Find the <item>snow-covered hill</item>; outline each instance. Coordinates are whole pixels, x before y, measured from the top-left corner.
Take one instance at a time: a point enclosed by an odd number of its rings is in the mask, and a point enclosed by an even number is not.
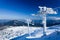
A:
[[[13,39],[19,36],[24,36],[22,35],[28,34],[28,27],[26,26],[20,26],[12,27],[13,26],[9,27],[3,30],[0,30],[0,40],[8,40]],[[30,36],[25,37],[29,39],[34,38],[41,38],[43,35],[43,28],[41,27],[30,27],[31,38]],[[57,31],[60,31],[60,26],[59,28],[60,25],[55,25],[57,26],[47,27],[47,31],[46,32],[47,36]]]
[[[8,38],[8,40],[16,37],[21,36],[28,33],[28,27],[24,26],[17,26],[15,27],[6,28],[6,29],[0,31],[0,40],[7,40]],[[30,27],[31,30],[30,31],[32,32],[37,29],[41,29],[37,27],[38,28],[34,27]]]

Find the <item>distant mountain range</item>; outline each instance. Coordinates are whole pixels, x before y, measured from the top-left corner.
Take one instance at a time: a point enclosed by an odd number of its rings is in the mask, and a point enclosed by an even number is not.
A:
[[[23,25],[27,26],[26,20],[1,20],[0,18],[0,27],[5,26],[23,26]],[[60,20],[49,20],[51,19],[47,20],[47,26],[51,26],[60,24]],[[30,26],[39,26],[43,26],[42,21],[43,20],[32,20],[32,23],[31,21]],[[34,24],[35,25],[33,25],[33,24]]]

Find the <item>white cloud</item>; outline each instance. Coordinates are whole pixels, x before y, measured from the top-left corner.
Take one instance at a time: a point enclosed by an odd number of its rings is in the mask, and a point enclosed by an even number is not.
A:
[[[48,19],[56,20],[60,20],[60,17],[48,17]]]
[[[57,18],[56,16],[55,20],[60,20],[60,17]]]

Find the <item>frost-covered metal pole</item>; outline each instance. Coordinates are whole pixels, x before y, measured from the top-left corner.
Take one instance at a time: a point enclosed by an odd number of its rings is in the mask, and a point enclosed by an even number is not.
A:
[[[43,20],[42,22],[43,24],[43,35],[46,35],[47,28],[46,25],[46,15],[49,14],[57,14],[57,12],[51,8],[45,7],[43,7],[39,6],[40,11],[39,9],[38,13],[39,12],[38,14],[31,14],[34,16],[42,16]]]
[[[46,35],[46,26],[47,28],[46,23],[46,14],[44,14],[43,19],[43,34]]]
[[[43,35],[46,35],[46,12],[47,8],[45,7],[40,7],[39,5],[40,10],[39,10],[42,15],[43,21],[42,20],[43,26]]]
[[[30,28],[29,25],[31,21],[30,19],[27,19],[28,28],[28,32],[29,36],[31,36],[30,32]]]
[[[46,24],[46,15],[49,14],[56,14],[58,13],[51,8],[45,7],[40,7],[39,5],[40,10],[40,14],[42,14],[43,18],[43,27],[44,25],[43,30],[43,34],[46,35],[46,29],[47,31]]]

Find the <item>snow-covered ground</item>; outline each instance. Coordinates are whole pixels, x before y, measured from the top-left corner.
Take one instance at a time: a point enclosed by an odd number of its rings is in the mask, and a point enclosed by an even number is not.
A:
[[[34,38],[39,38],[43,36],[43,28],[39,29],[34,30],[33,35],[27,37],[25,37],[29,39]],[[56,31],[56,29],[47,29],[50,27],[47,27],[46,34],[47,35],[49,35]]]
[[[18,36],[21,36],[28,33],[28,27],[24,26],[17,26],[15,27],[6,28],[6,29],[0,31],[0,40],[9,40]],[[41,29],[39,27],[35,28],[37,27],[30,27],[31,31],[30,29],[31,34],[34,30],[39,29]]]
[[[9,40],[17,37],[20,36],[27,34],[28,34],[28,27],[26,26],[20,26],[12,27],[13,26],[10,27],[0,31],[0,40]],[[25,37],[28,38],[38,38],[42,36],[43,36],[43,30],[42,32],[43,28],[41,27],[30,27],[30,32],[32,36]],[[59,25],[60,26],[59,24],[58,26],[48,27],[47,28],[46,34],[49,35],[58,30],[56,29],[58,28],[60,29]],[[59,29],[59,31],[60,31],[60,30]],[[56,28],[56,27],[57,27],[57,28]]]

